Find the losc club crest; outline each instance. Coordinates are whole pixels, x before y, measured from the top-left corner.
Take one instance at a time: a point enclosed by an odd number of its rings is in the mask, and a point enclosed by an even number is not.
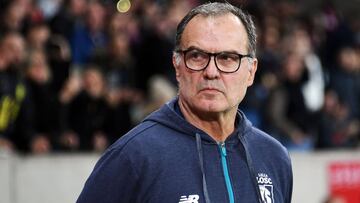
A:
[[[267,174],[263,173],[259,173],[257,177],[256,178],[258,183],[259,189],[260,187],[260,192],[262,200],[266,203],[274,203],[273,186],[272,180],[271,179]]]

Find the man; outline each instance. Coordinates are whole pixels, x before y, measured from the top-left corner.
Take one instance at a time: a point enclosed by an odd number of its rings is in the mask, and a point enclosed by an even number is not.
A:
[[[35,142],[32,125],[31,117],[32,107],[30,98],[28,93],[28,89],[24,81],[20,76],[19,72],[24,65],[26,45],[22,36],[16,32],[7,32],[0,40],[0,58],[2,59],[2,63],[0,66],[0,150],[4,149],[10,151],[18,150],[23,151],[28,151],[30,142]]]
[[[204,202],[209,203],[242,202],[291,203],[292,185],[292,172],[290,160],[287,152],[280,144],[268,135],[253,127],[238,107],[244,96],[247,88],[252,84],[257,66],[255,55],[255,29],[251,18],[240,10],[227,3],[209,3],[198,7],[189,12],[180,23],[178,27],[173,61],[179,86],[179,96],[149,116],[139,125],[109,148],[96,165],[77,202],[174,202],[191,203]]]

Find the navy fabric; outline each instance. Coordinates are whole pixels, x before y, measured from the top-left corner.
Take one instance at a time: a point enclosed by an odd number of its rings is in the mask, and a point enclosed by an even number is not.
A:
[[[88,203],[97,202],[108,203],[131,202],[137,203],[144,202],[164,203],[179,202],[205,202],[203,182],[203,175],[196,145],[196,134],[200,134],[203,159],[203,164],[209,198],[211,202],[220,203],[230,202],[222,169],[220,153],[218,143],[204,132],[189,123],[174,110],[178,100],[175,98],[160,109],[150,115],[141,123],[116,142],[105,152],[96,165],[76,203]],[[292,173],[290,159],[286,150],[282,145],[270,136],[252,126],[243,114],[239,111],[237,119],[237,128],[225,141],[227,153],[227,161],[230,177],[235,198],[235,202],[250,203],[258,202],[257,193],[251,179],[256,179],[264,203],[290,203],[292,192]],[[249,154],[252,160],[252,167],[257,178],[250,173],[244,148],[241,143],[238,135],[243,137]]]

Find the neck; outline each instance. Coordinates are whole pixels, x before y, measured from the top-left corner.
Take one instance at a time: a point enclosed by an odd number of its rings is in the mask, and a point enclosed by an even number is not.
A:
[[[218,142],[224,142],[228,136],[234,131],[235,127],[235,119],[237,110],[233,109],[229,111],[223,112],[199,112],[193,109],[185,102],[179,98],[179,103],[180,109],[184,116],[187,121],[196,127],[202,130],[212,137],[212,138]]]

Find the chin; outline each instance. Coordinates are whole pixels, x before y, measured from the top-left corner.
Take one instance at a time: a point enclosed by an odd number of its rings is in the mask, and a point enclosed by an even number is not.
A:
[[[199,111],[210,112],[214,112],[212,113],[218,112],[222,112],[227,110],[228,106],[227,104],[221,101],[207,100],[201,100],[199,101],[194,103],[197,109],[201,110]]]

